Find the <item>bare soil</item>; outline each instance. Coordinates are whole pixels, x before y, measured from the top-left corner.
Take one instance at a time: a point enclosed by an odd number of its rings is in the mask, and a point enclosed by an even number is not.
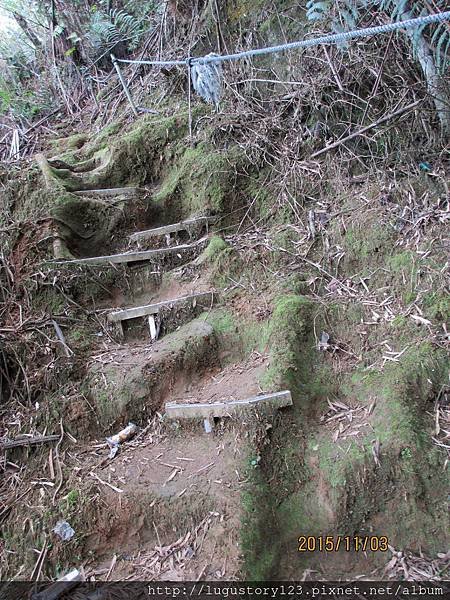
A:
[[[112,484],[122,491],[113,491],[105,485],[99,485],[99,491],[105,514],[87,540],[87,547],[98,557],[104,557],[104,562],[91,564],[89,568],[98,579],[104,578],[103,568],[116,556],[117,560],[111,579],[139,579],[158,574],[158,579],[192,580],[199,577],[215,579],[223,577],[235,577],[239,568],[239,554],[240,492],[243,479],[243,457],[239,449],[239,435],[232,429],[208,436],[198,427],[197,431],[179,432],[173,431],[155,442],[151,435],[135,445],[125,446],[119,455],[106,466],[95,471],[101,479]],[[189,542],[183,545],[181,554],[170,557],[170,546],[179,539],[184,539],[190,533]],[[166,557],[162,552],[155,563],[155,550],[167,545]],[[201,533],[193,533],[199,524],[203,524]]]

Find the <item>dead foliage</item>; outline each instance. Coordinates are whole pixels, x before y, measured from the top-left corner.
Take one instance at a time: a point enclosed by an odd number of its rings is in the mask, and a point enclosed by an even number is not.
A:
[[[358,436],[363,436],[367,434],[367,427],[370,431],[370,417],[376,406],[376,401],[372,401],[368,407],[360,406],[351,406],[341,401],[327,399],[329,410],[325,414],[320,417],[320,422],[328,427],[331,431],[333,441],[353,439],[357,442]]]
[[[386,565],[384,571],[385,575],[390,579],[396,580],[419,581],[444,581],[448,580],[448,574],[450,566],[450,552],[444,553],[438,553],[435,559],[432,559],[423,553],[417,554],[407,551],[396,551],[394,548],[390,547],[393,556]]]

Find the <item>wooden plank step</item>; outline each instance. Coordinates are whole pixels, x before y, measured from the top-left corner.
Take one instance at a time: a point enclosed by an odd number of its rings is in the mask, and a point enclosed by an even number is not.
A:
[[[172,419],[191,419],[195,418],[210,419],[216,417],[220,417],[229,416],[242,410],[262,404],[267,404],[276,409],[292,405],[292,399],[290,390],[262,395],[246,399],[226,402],[182,404],[176,403],[166,403],[165,408],[167,416]]]
[[[172,233],[189,229],[192,224],[194,226],[201,223],[212,224],[218,219],[216,217],[206,216],[200,217],[189,219],[176,223],[147,230],[137,232],[130,235],[129,238],[130,242],[137,242],[154,237]]]
[[[197,246],[203,243],[207,238],[205,237],[192,244],[181,245],[144,251],[129,252],[111,255],[85,258],[75,259],[64,261],[52,261],[52,264],[94,264],[98,265],[103,264],[123,264],[142,261],[151,260],[160,256],[171,254],[181,254],[186,251],[192,250]]]
[[[184,303],[190,301],[198,303],[202,301],[207,301],[210,305],[214,299],[214,291],[208,291],[184,296],[169,300],[153,304],[130,308],[109,313],[107,316],[108,321],[113,322],[120,322],[125,320],[157,314],[162,308],[167,307],[176,306]]]
[[[76,195],[82,197],[101,197],[105,198],[110,197],[124,196],[130,198],[138,197],[149,191],[144,188],[132,187],[125,187],[123,188],[100,189],[88,190],[83,190],[72,192]]]

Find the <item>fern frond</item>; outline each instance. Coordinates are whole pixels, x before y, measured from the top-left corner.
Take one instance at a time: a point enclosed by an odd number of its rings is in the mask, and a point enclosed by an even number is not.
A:
[[[359,14],[354,8],[347,5],[348,9],[353,8],[353,10],[348,10],[344,8],[340,10],[339,14],[344,25],[344,29],[351,29],[356,28]]]
[[[429,10],[423,6],[423,2],[419,0],[379,0],[378,5],[378,9],[387,13],[393,21],[397,21],[414,17],[429,15]],[[448,57],[449,53],[450,37],[450,29],[446,23],[440,23],[434,25],[429,43],[434,55],[435,64],[439,73],[443,74],[449,65]],[[427,31],[427,26],[421,26],[414,29],[409,36],[411,41],[413,57],[417,58],[418,52],[423,40],[424,31]],[[448,7],[448,0],[436,0],[435,5],[445,11]]]
[[[306,6],[307,10],[306,15],[308,20],[312,22],[323,21],[329,21],[332,31],[337,33],[356,28],[361,17],[362,10],[373,9],[379,12],[386,12],[392,21],[399,21],[429,14],[428,8],[424,7],[424,0],[340,0],[333,2],[326,0],[308,0]],[[434,55],[435,64],[439,73],[443,74],[449,67],[450,41],[450,29],[447,23],[439,23],[431,27],[431,37],[427,38]],[[425,31],[429,31],[428,26],[424,25],[413,29],[409,35],[413,56],[417,60],[419,50],[422,46]],[[445,11],[448,7],[448,0],[435,0],[435,5],[440,9]],[[347,47],[346,42],[339,47]]]
[[[417,59],[418,55],[418,49],[422,43],[423,37],[423,32],[427,25],[423,25],[412,29],[410,37],[412,48],[412,53],[414,58]],[[426,9],[422,9],[419,14],[419,16],[424,16],[430,13]]]
[[[128,48],[132,48],[136,46],[140,38],[142,31],[141,21],[121,9],[114,9],[108,13],[96,10],[92,15],[88,34],[87,35],[93,58],[114,50],[120,43],[125,43]]]
[[[392,7],[391,16],[392,20],[396,21],[401,19],[403,14],[406,13],[407,9],[408,0],[399,0],[395,2],[391,2]]]

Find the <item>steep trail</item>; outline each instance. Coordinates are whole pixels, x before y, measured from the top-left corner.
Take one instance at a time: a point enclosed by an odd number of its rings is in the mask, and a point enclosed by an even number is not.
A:
[[[124,266],[152,272],[155,257],[169,257],[169,270],[160,265],[156,284],[144,277],[132,289],[112,289],[110,298],[96,305],[111,330],[112,339],[103,343],[105,351],[92,356],[88,363],[88,381],[93,396],[103,411],[103,422],[125,423],[132,419],[140,423],[148,421],[135,440],[122,444],[117,456],[109,460],[104,444],[94,444],[73,455],[80,474],[97,482],[102,512],[86,542],[86,548],[96,558],[88,568],[91,575],[100,579],[107,573],[111,578],[208,579],[237,577],[242,567],[240,545],[242,513],[241,499],[243,486],[247,485],[248,457],[251,447],[249,436],[256,413],[246,408],[230,411],[228,420],[208,419],[214,433],[206,433],[199,418],[184,422],[168,421],[164,416],[164,404],[232,402],[261,395],[259,381],[268,364],[268,356],[253,352],[247,359],[224,359],[216,345],[208,316],[219,298],[205,276],[199,271],[197,259],[209,238],[210,227],[217,219],[202,216],[129,234],[124,252],[102,256],[60,258],[67,255],[63,242],[56,247],[55,260],[64,265]],[[138,192],[121,189],[74,192],[82,197],[97,198],[115,204],[135,198]],[[110,556],[114,556],[113,575],[108,564]],[[270,398],[263,403],[272,411]]]
[[[68,404],[68,430],[91,443],[68,448],[64,464],[73,472],[65,483],[67,491],[82,490],[79,514],[68,514],[78,532],[83,565],[96,578],[162,579],[299,578],[345,579],[360,576],[379,578],[390,555],[379,552],[299,552],[299,537],[389,536],[397,548],[412,547],[424,532],[433,541],[440,512],[440,482],[432,480],[430,466],[414,455],[420,428],[411,418],[423,425],[422,409],[431,398],[435,367],[431,352],[424,346],[381,370],[366,369],[377,357],[375,350],[365,363],[346,335],[351,328],[374,324],[362,309],[356,314],[329,304],[339,284],[355,298],[376,305],[366,283],[359,294],[349,278],[344,285],[327,270],[324,297],[315,272],[307,269],[294,281],[302,256],[289,251],[289,266],[277,256],[290,245],[264,231],[218,237],[215,217],[164,204],[156,210],[148,189],[113,188],[70,193],[54,223],[55,259],[47,263],[50,281],[60,276],[61,290],[78,301],[87,343],[74,345],[82,369],[81,394],[85,402]],[[281,413],[273,402],[255,412],[231,410],[235,402],[283,390],[292,389],[293,407]],[[123,443],[113,459],[103,437],[116,433],[131,420],[142,427],[134,438]],[[228,405],[227,415],[216,414],[203,423],[204,413],[194,413],[197,404],[209,412],[219,401]],[[355,251],[338,238],[346,251],[345,276],[354,274]],[[386,327],[386,334],[372,335],[361,353],[393,333]],[[179,421],[171,419],[172,406],[185,412]],[[330,334],[324,348],[318,343],[321,330]],[[351,211],[360,216],[366,229],[364,206]],[[273,262],[264,263],[264,249],[272,254]],[[414,500],[420,496],[431,498],[427,504]],[[378,238],[374,243],[377,255],[382,245]],[[436,488],[436,501],[427,490]],[[221,227],[227,218],[223,209]]]

